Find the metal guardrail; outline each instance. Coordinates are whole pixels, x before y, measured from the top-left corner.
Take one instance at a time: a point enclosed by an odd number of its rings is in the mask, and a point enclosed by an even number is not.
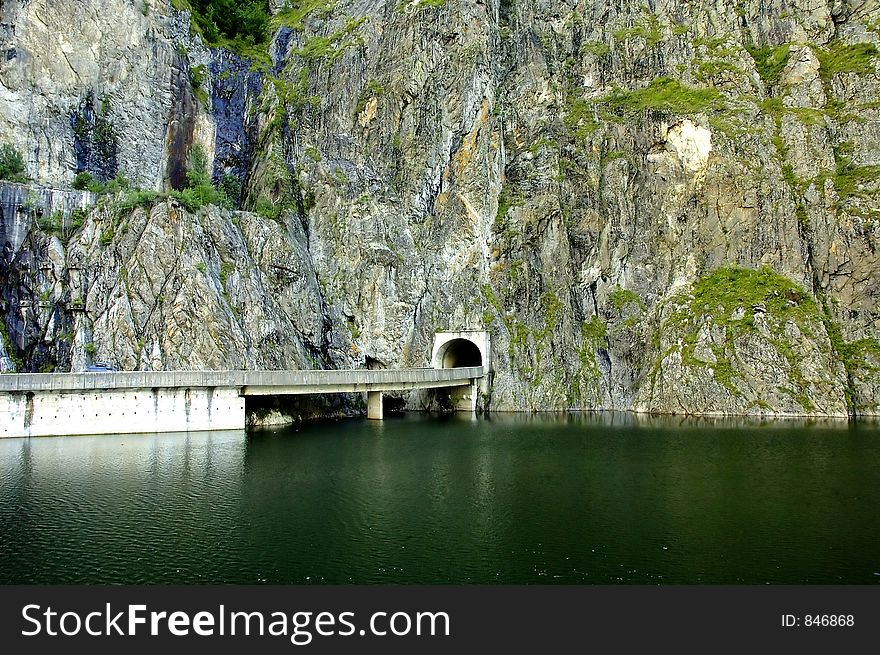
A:
[[[442,386],[443,382],[459,383],[483,377],[486,373],[485,366],[444,369],[320,370],[278,371],[132,371],[85,373],[11,374],[0,375],[0,392],[73,391],[167,388],[260,388],[259,393],[268,393],[271,387],[292,389],[304,393],[306,387],[315,387],[316,393],[327,392],[331,388],[340,387],[339,391],[376,389],[413,388],[420,386]]]

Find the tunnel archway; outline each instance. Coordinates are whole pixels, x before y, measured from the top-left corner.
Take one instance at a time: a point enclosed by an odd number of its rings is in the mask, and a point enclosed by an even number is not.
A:
[[[437,354],[441,368],[478,367],[483,366],[483,356],[481,350],[473,341],[462,338],[458,338],[447,342],[440,349]]]
[[[435,331],[434,336],[434,341],[431,353],[430,366],[436,369],[467,367],[485,367],[488,371],[492,367],[491,360],[490,339],[488,331],[466,330],[462,331]]]
[[[431,356],[431,366],[436,369],[465,368],[473,368],[480,369],[479,376],[474,378],[469,385],[435,389],[428,403],[436,403],[439,408],[471,413],[477,412],[478,402],[483,402],[483,407],[487,408],[491,393],[490,388],[492,361],[490,335],[488,331],[482,330],[438,331],[434,332],[434,341]]]

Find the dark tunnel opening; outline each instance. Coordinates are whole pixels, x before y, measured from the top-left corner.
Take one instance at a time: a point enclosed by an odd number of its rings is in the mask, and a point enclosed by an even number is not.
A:
[[[454,339],[446,344],[443,348],[441,358],[441,368],[478,367],[483,366],[483,360],[481,352],[478,346],[471,341],[464,339]]]

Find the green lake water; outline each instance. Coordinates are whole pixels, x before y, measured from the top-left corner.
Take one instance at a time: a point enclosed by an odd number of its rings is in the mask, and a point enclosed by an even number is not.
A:
[[[686,583],[880,583],[880,429],[876,424],[794,421],[756,422],[641,418],[623,414],[561,416],[503,416],[477,420],[414,416],[375,423],[359,420],[320,422],[278,431],[0,440],[0,583]]]

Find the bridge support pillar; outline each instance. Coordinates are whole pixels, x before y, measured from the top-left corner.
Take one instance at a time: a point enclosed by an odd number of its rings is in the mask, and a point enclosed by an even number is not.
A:
[[[381,391],[371,391],[367,393],[367,417],[371,420],[383,420],[383,399]]]

